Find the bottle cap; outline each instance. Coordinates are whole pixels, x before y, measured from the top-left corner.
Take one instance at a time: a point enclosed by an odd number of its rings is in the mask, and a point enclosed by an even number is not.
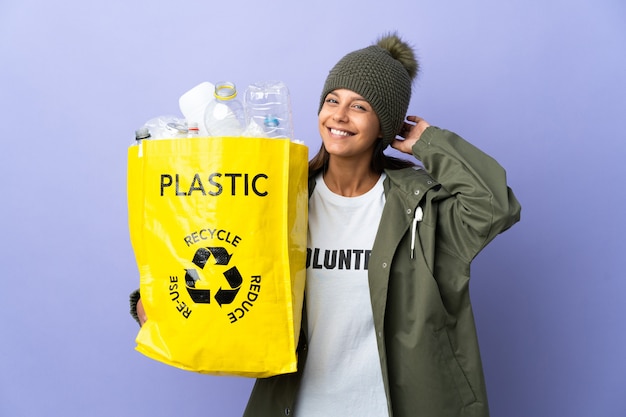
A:
[[[214,95],[216,99],[223,100],[230,100],[236,97],[237,91],[234,83],[228,82],[220,82],[216,83],[215,88]]]
[[[143,127],[135,131],[136,140],[141,140],[150,138],[151,136],[149,129],[147,127]]]
[[[280,123],[277,117],[273,116],[275,115],[267,114],[264,120],[264,124],[267,128],[268,127],[274,128],[279,126],[281,124]]]

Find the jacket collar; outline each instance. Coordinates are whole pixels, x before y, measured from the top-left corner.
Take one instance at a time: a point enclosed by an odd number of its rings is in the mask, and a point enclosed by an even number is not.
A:
[[[387,177],[383,183],[385,195],[387,197],[392,185],[402,194],[405,194],[407,198],[419,201],[425,195],[426,191],[432,188],[440,187],[440,184],[436,181],[420,166],[394,170],[385,170]],[[308,190],[310,198],[315,187],[315,177],[308,177]]]

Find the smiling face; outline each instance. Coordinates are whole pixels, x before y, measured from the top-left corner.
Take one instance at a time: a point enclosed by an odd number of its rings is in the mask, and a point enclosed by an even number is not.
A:
[[[376,141],[382,137],[379,120],[371,105],[360,95],[350,90],[344,89],[336,89],[327,95],[318,116],[318,125],[321,137],[325,148],[331,156],[352,159],[366,158],[371,160]]]

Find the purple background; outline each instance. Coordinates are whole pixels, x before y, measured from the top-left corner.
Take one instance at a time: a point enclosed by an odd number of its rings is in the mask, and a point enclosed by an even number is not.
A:
[[[291,87],[296,135],[316,151],[319,145],[316,121],[319,93],[327,71],[345,53],[368,45],[381,33],[395,28],[416,46],[423,68],[409,109],[435,125],[454,130],[498,159],[507,169],[509,181],[523,205],[522,222],[500,237],[477,258],[473,270],[472,292],[493,416],[515,417],[626,416],[626,334],[623,323],[626,288],[624,279],[626,182],[624,116],[626,109],[626,4],[621,0],[359,1],[195,2],[183,0],[172,2],[113,0],[78,1],[4,0],[0,3],[0,106],[3,136],[0,154],[1,205],[0,374],[0,416],[239,416],[244,408],[252,380],[201,375],[166,366],[133,351],[137,327],[128,314],[127,294],[139,284],[128,233],[126,211],[126,151],[136,128],[154,116],[178,112],[178,96],[200,82],[228,79],[243,87],[256,80],[281,79]]]

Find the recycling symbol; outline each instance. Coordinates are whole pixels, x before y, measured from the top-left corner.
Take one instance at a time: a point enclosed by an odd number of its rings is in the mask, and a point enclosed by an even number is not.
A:
[[[236,266],[234,266],[222,272],[230,288],[222,288],[221,286],[214,296],[215,301],[220,305],[232,303],[236,296],[241,286],[243,279]],[[204,248],[199,248],[194,255],[192,263],[203,271],[212,255],[214,259],[214,266],[228,266],[232,255],[228,254],[225,248],[221,247],[208,247]],[[206,304],[210,304],[211,300],[211,289],[196,288],[196,284],[201,280],[197,269],[191,268],[186,270],[185,280],[187,290],[191,298],[195,303]]]

